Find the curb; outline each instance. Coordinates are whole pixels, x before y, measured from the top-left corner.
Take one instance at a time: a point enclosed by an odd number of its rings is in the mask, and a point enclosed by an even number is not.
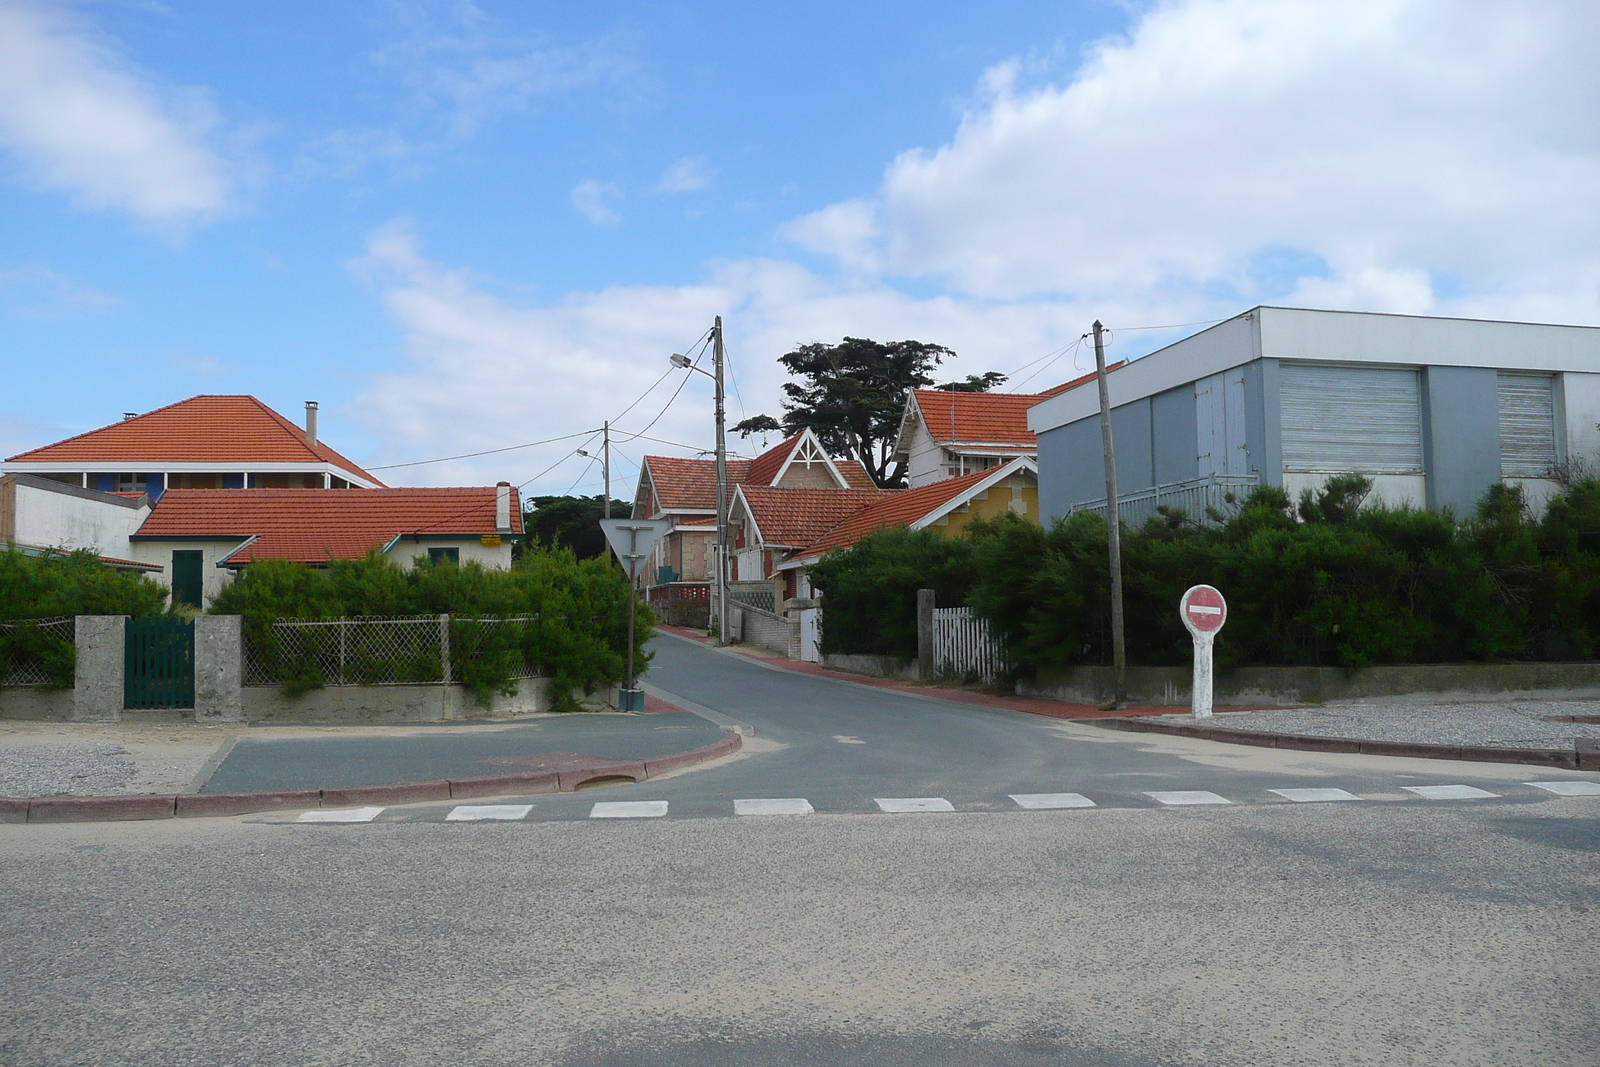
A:
[[[1157,733],[1260,747],[1308,751],[1354,753],[1390,756],[1530,765],[1579,770],[1600,770],[1600,740],[1579,738],[1573,749],[1516,749],[1485,746],[1457,746],[1402,742],[1391,742],[1264,732],[1154,722],[1138,719],[1104,718],[1090,721],[1103,728],[1132,732]]]
[[[624,782],[634,783],[728,755],[742,748],[742,735],[730,731],[720,740],[699,748],[645,761],[597,760],[558,772],[525,773],[444,780],[341,788],[206,794],[64,797],[0,798],[0,823],[49,823],[167,819],[177,817],[220,817],[282,810],[421,803],[514,794],[570,792],[580,788]]]

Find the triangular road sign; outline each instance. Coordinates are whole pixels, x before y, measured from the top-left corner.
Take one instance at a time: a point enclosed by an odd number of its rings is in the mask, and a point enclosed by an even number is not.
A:
[[[653,520],[622,518],[600,519],[600,524],[610,546],[632,579],[637,577],[639,564],[648,558],[656,543],[670,530],[672,523],[668,520]]]

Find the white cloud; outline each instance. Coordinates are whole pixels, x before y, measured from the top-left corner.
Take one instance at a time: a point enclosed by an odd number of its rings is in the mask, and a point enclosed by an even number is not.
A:
[[[70,192],[84,208],[123,210],[148,225],[174,232],[217,215],[228,207],[232,186],[227,164],[205,141],[218,122],[215,112],[201,92],[164,93],[132,71],[120,57],[60,9],[24,0],[0,0],[0,143],[16,161],[21,177],[36,187]]]
[[[1241,300],[1297,292],[1306,299],[1421,310],[1537,303],[1553,284],[1570,291],[1569,316],[1600,314],[1593,287],[1562,280],[1593,275],[1600,258],[1600,126],[1593,117],[1600,90],[1600,6],[1555,0],[1185,0],[1160,4],[1137,20],[1127,36],[1096,45],[1067,84],[1019,90],[1015,63],[1001,64],[983,78],[981,103],[965,115],[951,142],[935,150],[907,152],[890,165],[875,202],[837,204],[791,226],[789,235],[856,268],[877,253],[893,275],[931,279],[984,299],[1046,293],[1092,298],[1127,293],[1234,289]],[[1323,281],[1259,277],[1257,257],[1284,247],[1324,261]]]
[[[618,287],[570,295],[552,306],[519,307],[500,298],[466,272],[447,268],[423,256],[410,226],[401,220],[379,230],[351,269],[380,292],[384,305],[405,336],[406,365],[374,379],[355,404],[355,413],[377,435],[376,464],[454,455],[584,431],[616,416],[668,369],[667,356],[692,344],[720,313],[727,318],[728,350],[743,402],[730,393],[729,424],[762,411],[778,416],[779,386],[784,379],[776,359],[799,344],[858,336],[936,340],[961,353],[950,374],[1013,369],[1075,337],[1094,314],[1066,301],[1041,301],[982,306],[955,298],[914,299],[884,285],[823,279],[793,263],[746,259],[716,264],[700,285]],[[472,460],[378,472],[398,484],[518,483],[534,476],[580,442],[573,442]],[[654,437],[706,448],[713,439],[709,382],[693,374],[680,397],[649,432]],[[679,381],[676,373],[619,423],[620,434],[639,430],[659,413]],[[642,452],[686,454],[659,443],[622,441],[615,489],[621,495]],[[582,460],[570,460],[531,486],[530,491],[563,492],[582,471]],[[1032,384],[1067,380],[1076,370],[1065,358]],[[1109,304],[1100,310],[1113,318],[1137,313],[1133,304]],[[1163,314],[1192,314],[1192,306],[1161,307]]]
[[[24,318],[52,318],[64,315],[103,312],[123,303],[121,296],[94,289],[77,279],[34,264],[18,268],[0,270],[0,308],[9,314]]]
[[[622,195],[615,185],[588,179],[578,183],[569,194],[572,205],[593,224],[599,226],[612,226],[620,222],[620,214],[610,205]]]
[[[852,200],[834,204],[791,221],[779,227],[779,236],[813,252],[836,258],[848,270],[859,272],[875,272],[882,269],[883,259],[877,246],[882,235],[878,225],[876,204],[863,200]]]
[[[679,194],[697,191],[707,187],[716,172],[704,157],[694,156],[678,160],[665,169],[657,185],[658,191],[670,194]]]

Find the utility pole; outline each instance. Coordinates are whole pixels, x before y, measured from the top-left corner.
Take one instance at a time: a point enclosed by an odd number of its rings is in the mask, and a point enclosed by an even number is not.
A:
[[[1113,653],[1115,679],[1112,705],[1117,709],[1126,707],[1126,662],[1119,516],[1109,394],[1105,362],[1102,323],[1097,319],[1092,326],[1096,362],[1106,483],[1106,518],[1108,534]]]
[[[722,318],[719,314],[715,319],[713,334],[713,351],[715,394],[717,543],[716,560],[716,588],[718,608],[718,646],[728,644],[727,576],[728,572],[728,514],[725,425],[724,366],[724,344]]]
[[[603,470],[604,492],[603,514],[606,519],[611,517],[610,451],[609,436],[609,420],[603,423]]]

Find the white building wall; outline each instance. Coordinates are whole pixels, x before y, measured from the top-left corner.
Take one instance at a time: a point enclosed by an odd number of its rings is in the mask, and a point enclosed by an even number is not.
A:
[[[48,489],[19,478],[15,485],[15,538],[19,543],[46,548],[88,549],[99,555],[131,560],[129,535],[135,532],[150,512],[149,503],[139,504],[132,500],[53,484]]]
[[[477,537],[454,539],[432,538],[419,542],[403,540],[386,554],[406,571],[412,569],[417,559],[427,560],[430,548],[458,548],[460,565],[476,562],[488,569],[509,570],[512,560],[512,541],[503,538],[500,546],[484,546]]]
[[[214,541],[140,541],[131,543],[129,558],[135,561],[155,564],[162,568],[161,572],[147,575],[153,580],[171,590],[174,551],[199,551],[203,553],[201,572],[202,576],[202,604],[207,605],[234,576],[230,569],[216,567],[217,562],[240,546],[244,539],[236,537]]]
[[[1600,373],[1567,372],[1561,376],[1561,390],[1564,402],[1565,457],[1600,463]]]
[[[916,422],[907,450],[907,485],[912,488],[936,482],[947,478],[944,450],[933,439],[920,417]]]

